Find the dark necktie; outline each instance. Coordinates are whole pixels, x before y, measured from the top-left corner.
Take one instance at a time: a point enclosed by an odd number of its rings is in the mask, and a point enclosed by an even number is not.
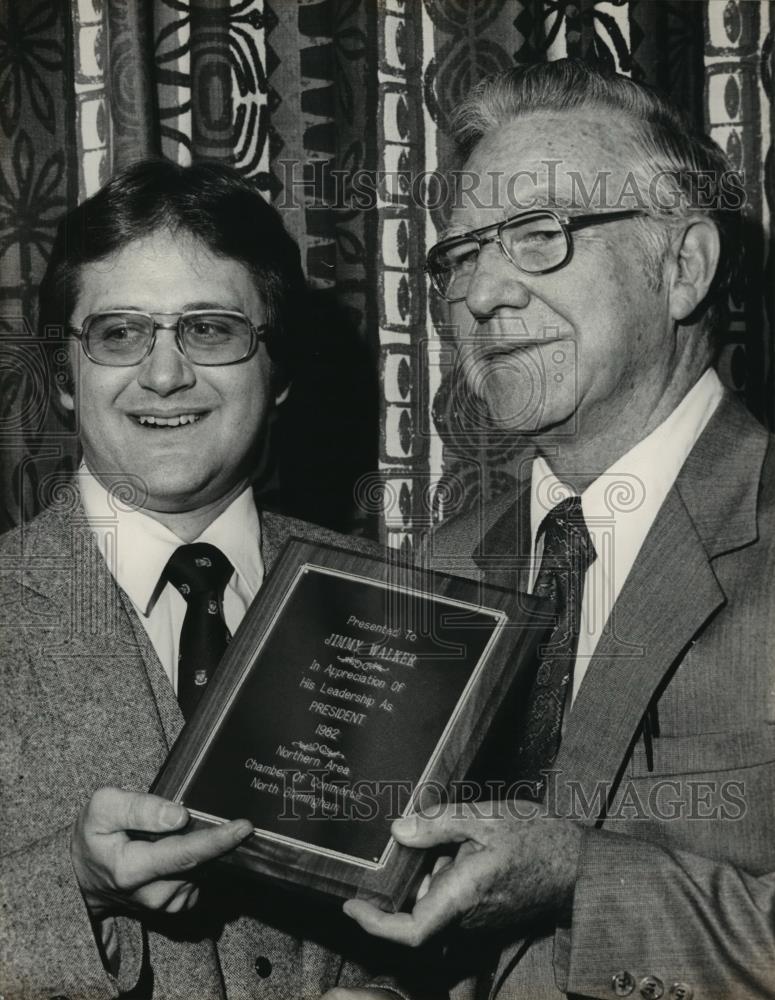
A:
[[[522,781],[530,782],[534,790],[531,796],[537,801],[544,797],[545,779],[541,772],[552,766],[559,750],[564,709],[570,692],[579,633],[581,605],[586,571],[596,558],[596,553],[584,521],[580,497],[568,498],[553,508],[543,520],[538,534],[544,537],[542,561],[533,591],[535,595],[546,598],[552,603],[557,619],[548,641],[539,651],[536,674],[525,707],[525,721],[517,756],[517,776]],[[520,795],[526,794],[520,787]]]
[[[224,590],[233,572],[233,566],[224,554],[215,546],[205,543],[193,543],[178,547],[170,558],[165,569],[165,575],[186,600],[187,606],[180,637],[178,661],[178,700],[185,719],[189,720],[228,644],[230,634],[224,620],[222,606]]]

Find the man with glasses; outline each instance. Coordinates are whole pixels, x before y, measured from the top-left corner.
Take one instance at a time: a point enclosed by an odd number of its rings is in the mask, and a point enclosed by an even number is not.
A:
[[[407,846],[444,850],[411,913],[385,914],[359,900],[345,908],[371,934],[415,947],[431,939],[447,947],[438,972],[454,998],[545,1000],[562,996],[737,999],[775,996],[775,609],[772,439],[721,383],[713,367],[732,267],[742,190],[721,151],[663,99],[628,79],[563,60],[510,70],[476,87],[456,112],[457,136],[467,156],[448,230],[428,254],[427,267],[436,294],[446,301],[462,379],[494,432],[517,454],[517,489],[452,520],[431,539],[428,558],[434,567],[544,597],[553,622],[535,668],[518,681],[483,774],[485,799],[395,823],[394,835]],[[472,429],[467,396],[460,394],[457,408]]]
[[[40,329],[54,361],[59,402],[75,423],[83,458],[71,491],[59,490],[52,506],[0,542],[3,692],[0,725],[2,908],[0,935],[0,993],[7,997],[258,997],[295,999],[318,996],[337,981],[360,974],[334,950],[343,940],[334,914],[324,924],[296,901],[223,874],[201,900],[199,866],[230,851],[253,830],[246,819],[191,833],[185,808],[144,793],[207,685],[225,646],[289,535],[362,548],[366,545],[256,508],[250,482],[260,464],[270,411],[286,395],[304,285],[298,250],[277,214],[251,186],[227,167],[210,164],[185,168],[160,160],[128,168],[62,220],[40,293]]]

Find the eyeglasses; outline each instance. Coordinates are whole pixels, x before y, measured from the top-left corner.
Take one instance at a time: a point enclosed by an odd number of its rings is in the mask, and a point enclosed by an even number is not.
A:
[[[87,357],[96,364],[108,366],[131,366],[139,364],[153,351],[157,329],[176,330],[175,339],[179,351],[193,364],[209,366],[223,366],[245,361],[255,353],[260,340],[264,339],[267,324],[256,326],[240,312],[225,310],[194,310],[176,314],[168,313],[151,314],[126,310],[99,312],[88,316],[80,328],[71,328],[71,332],[78,338]],[[164,323],[157,317],[169,317]]]
[[[648,215],[645,210],[633,209],[603,213],[564,217],[551,210],[533,210],[520,213],[499,223],[487,226],[443,240],[431,248],[427,256],[426,269],[435,288],[446,301],[455,302],[465,298],[483,246],[494,242],[498,244],[504,257],[523,273],[538,275],[557,270],[568,262],[572,254],[571,231],[591,226]]]

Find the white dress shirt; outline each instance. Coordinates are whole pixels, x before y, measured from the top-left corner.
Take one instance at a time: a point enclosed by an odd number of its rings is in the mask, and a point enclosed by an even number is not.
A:
[[[576,696],[594,651],[608,623],[611,611],[649,531],[682,466],[721,399],[723,388],[716,372],[710,368],[699,380],[673,411],[659,426],[595,480],[581,495],[582,512],[598,556],[586,573],[581,610],[581,626],[574,669],[572,698]],[[539,526],[550,509],[575,492],[558,480],[543,456],[533,461],[531,479],[531,515],[532,553],[530,587],[532,591],[540,566],[543,542],[538,536]]]
[[[186,601],[171,584],[160,586],[161,575],[171,555],[183,542],[169,529],[140,509],[130,506],[106,490],[82,463],[78,473],[78,483],[87,518],[113,577],[130,599],[176,692],[179,637],[186,609]],[[264,567],[261,555],[260,524],[251,489],[247,488],[194,540],[218,546],[236,569],[225,589],[223,605],[226,625],[233,634],[263,582]]]

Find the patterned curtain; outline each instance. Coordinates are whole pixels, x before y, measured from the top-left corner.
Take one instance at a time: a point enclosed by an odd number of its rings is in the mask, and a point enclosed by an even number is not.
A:
[[[232,164],[278,207],[302,248],[304,265],[316,299],[293,401],[275,431],[279,471],[269,486],[286,509],[339,527],[358,522],[396,547],[409,546],[420,531],[476,494],[497,495],[513,487],[514,444],[489,438],[460,419],[448,336],[422,271],[424,254],[444,220],[436,172],[450,162],[449,113],[476,80],[509,65],[572,55],[601,60],[633,78],[657,84],[706,127],[744,173],[751,213],[745,263],[746,286],[732,304],[732,322],[720,363],[721,376],[761,418],[773,425],[773,255],[769,221],[773,203],[773,3],[748,0],[352,0],[1,0],[0,5],[0,400],[0,531],[42,505],[75,459],[75,441],[51,407],[43,346],[35,331],[35,294],[60,213],[94,191],[116,168],[150,154],[182,162],[219,158]]]

